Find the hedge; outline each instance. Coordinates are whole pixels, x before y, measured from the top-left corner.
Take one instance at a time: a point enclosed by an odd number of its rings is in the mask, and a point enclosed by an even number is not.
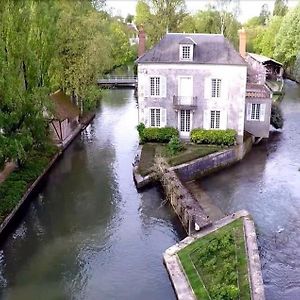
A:
[[[190,135],[191,141],[197,144],[207,144],[222,145],[231,146],[235,144],[237,134],[235,130],[231,129],[223,130],[213,130],[197,129],[193,129]]]
[[[170,141],[173,136],[179,137],[179,133],[178,130],[172,127],[154,128],[145,128],[143,124],[139,124],[137,128],[139,133],[141,143],[151,142],[166,143]]]

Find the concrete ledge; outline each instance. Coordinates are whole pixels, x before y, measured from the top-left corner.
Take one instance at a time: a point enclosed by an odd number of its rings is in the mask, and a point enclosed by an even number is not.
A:
[[[152,172],[152,173],[143,177],[139,172],[138,169],[139,162],[140,162],[143,145],[139,145],[139,146],[136,153],[133,164],[133,175],[134,181],[136,185],[137,189],[141,189],[155,182],[156,180],[156,174]]]
[[[244,226],[246,250],[247,250],[248,266],[249,282],[251,293],[251,300],[263,300],[265,299],[263,283],[260,262],[257,244],[254,224],[249,214],[246,210],[242,210],[215,222],[210,226],[193,235],[188,237],[167,249],[163,255],[163,258],[178,299],[180,300],[191,299],[196,299],[187,279],[180,262],[177,253],[188,245],[199,239],[240,218],[243,218]]]

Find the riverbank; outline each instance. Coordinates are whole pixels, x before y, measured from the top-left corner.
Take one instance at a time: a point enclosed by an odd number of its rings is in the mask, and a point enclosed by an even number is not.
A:
[[[42,181],[46,176],[56,162],[71,143],[84,128],[92,121],[96,114],[89,114],[84,117],[77,128],[73,132],[68,139],[57,148],[54,146],[47,147],[43,152],[37,153],[27,162],[20,168],[12,172],[0,185],[0,196],[1,200],[0,205],[0,240],[3,240],[9,232],[11,227],[13,227],[14,221],[17,220],[19,215],[24,207],[25,207],[31,196]]]

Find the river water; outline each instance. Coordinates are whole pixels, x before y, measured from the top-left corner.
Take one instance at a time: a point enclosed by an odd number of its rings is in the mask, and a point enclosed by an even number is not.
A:
[[[0,273],[1,299],[138,299],[161,300],[176,299],[162,260],[163,250],[186,236],[169,206],[163,206],[160,192],[156,187],[137,194],[132,178],[131,165],[138,143],[135,128],[137,121],[136,101],[132,90],[111,90],[105,97],[92,124],[77,138],[51,172],[43,188],[31,204],[26,214],[16,229],[0,248]],[[283,132],[272,132],[269,140],[255,147],[245,160],[233,167],[200,181],[199,184],[226,213],[246,208],[251,214],[256,222],[267,300],[300,299],[300,132],[299,128],[300,114],[300,86],[287,80],[285,97],[282,104],[285,120]]]
[[[199,184],[219,207],[226,213],[230,213],[240,209],[247,209],[253,217],[257,228],[266,298],[272,300],[295,300],[300,299],[300,128],[300,86],[290,81],[286,81],[286,94],[282,103],[282,107],[285,119],[285,124],[282,132],[272,132],[268,141],[254,147],[252,152],[240,163],[215,175],[202,179]]]
[[[137,109],[133,90],[113,90],[107,92],[93,122],[74,142],[66,151],[62,159],[56,164],[39,194],[32,202],[26,214],[16,229],[0,248],[0,299],[105,299],[147,299],[176,299],[162,260],[162,254],[167,248],[186,236],[171,208],[162,204],[161,193],[156,187],[141,193],[137,192],[133,181],[131,165],[138,145],[138,140],[135,128],[137,121]]]

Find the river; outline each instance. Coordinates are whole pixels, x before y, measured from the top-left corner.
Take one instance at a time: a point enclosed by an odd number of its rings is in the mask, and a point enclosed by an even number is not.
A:
[[[15,230],[0,248],[0,273],[1,299],[115,299],[152,299],[176,299],[170,280],[163,264],[162,255],[167,248],[186,236],[171,208],[162,204],[161,192],[156,187],[138,194],[132,179],[132,163],[138,144],[138,139],[135,127],[137,123],[137,114],[136,101],[133,90],[110,90],[104,98],[91,125],[78,137],[51,171],[40,193],[33,199],[27,212]]]
[[[286,93],[282,105],[285,120],[284,129],[280,132],[272,132],[268,140],[254,147],[251,153],[240,163],[219,173],[201,180],[198,183],[218,206],[226,213],[230,213],[240,209],[246,209],[251,213],[257,227],[258,238],[266,296],[270,300],[292,300],[300,299],[300,132],[299,128],[300,122],[300,86],[290,81],[286,81]]]
[[[113,90],[107,92],[92,124],[78,137],[51,171],[43,188],[33,200],[26,214],[12,234],[0,248],[0,271],[1,299],[123,299],[127,300],[144,299],[159,300],[176,299],[162,260],[163,250],[186,236],[171,208],[162,204],[161,192],[155,187],[139,194],[136,190],[132,179],[131,164],[138,144],[136,130],[137,116],[136,101],[132,90]],[[268,140],[254,147],[252,151],[241,163],[214,175],[197,182],[226,213],[246,208],[252,215],[257,227],[263,274],[267,300],[300,299],[300,143],[300,87],[291,81],[286,81],[286,94],[282,103],[285,120],[283,132],[272,132]]]

